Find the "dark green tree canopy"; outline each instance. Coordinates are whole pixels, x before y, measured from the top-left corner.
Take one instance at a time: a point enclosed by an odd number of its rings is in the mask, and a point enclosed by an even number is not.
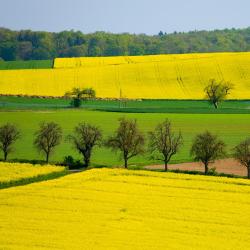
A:
[[[185,33],[181,32],[177,33],[167,34],[161,30],[158,35],[132,34],[125,33],[121,34],[116,34],[101,32],[97,32],[90,34],[84,34],[79,31],[64,31],[57,33],[43,32],[39,32],[28,30],[14,31],[0,27],[0,57],[6,61],[11,60],[23,60],[46,59],[52,59],[56,57],[69,57],[92,56],[110,56],[133,55],[166,54],[206,52],[241,51],[250,51],[250,28],[242,29],[231,29],[208,31],[194,31]]]
[[[226,147],[224,142],[217,137],[218,136],[213,134],[208,131],[205,132],[197,135],[194,140],[190,152],[196,161],[200,161],[204,164],[205,168],[205,174],[209,173],[208,172],[208,168],[209,164],[213,162],[215,160],[225,156],[226,155],[225,148]]]

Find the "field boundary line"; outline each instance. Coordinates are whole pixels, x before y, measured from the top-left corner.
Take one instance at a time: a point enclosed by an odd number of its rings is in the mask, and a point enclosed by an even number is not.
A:
[[[67,170],[65,170],[58,172],[54,172],[47,174],[40,175],[32,177],[26,178],[22,178],[17,180],[6,182],[0,182],[0,190],[3,189],[19,186],[22,186],[34,183],[46,181],[56,179],[70,174],[71,173]]]

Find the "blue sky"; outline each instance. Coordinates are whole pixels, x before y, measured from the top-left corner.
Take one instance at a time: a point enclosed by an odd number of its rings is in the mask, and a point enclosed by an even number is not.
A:
[[[211,0],[207,1],[199,0],[126,0],[31,0],[0,0],[0,26],[17,30],[24,29],[55,31],[69,30],[71,29],[83,31],[85,33],[89,33],[97,31],[106,31],[116,33],[128,32],[133,33],[157,34],[161,30],[170,33],[174,31],[205,30],[228,28],[242,28],[250,26],[250,0]]]

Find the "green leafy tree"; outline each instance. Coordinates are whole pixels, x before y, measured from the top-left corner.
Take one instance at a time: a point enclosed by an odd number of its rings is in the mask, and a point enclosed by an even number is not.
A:
[[[125,168],[128,168],[128,160],[144,152],[143,145],[144,147],[145,142],[144,137],[138,128],[138,126],[136,120],[128,120],[124,118],[120,118],[122,119],[119,119],[119,126],[117,130],[114,134],[115,135],[110,136],[105,143],[105,146],[115,151],[120,151],[124,161],[124,164]]]
[[[247,175],[249,180],[250,178],[250,138],[247,138],[247,139],[243,141],[234,148],[234,157],[239,163],[247,168]]]
[[[95,90],[91,88],[87,88],[83,89],[79,88],[73,88],[73,90],[69,92],[65,93],[65,97],[72,98],[72,100],[71,105],[76,108],[79,108],[81,106],[82,102],[82,100],[86,99],[95,98],[96,94]]]
[[[27,59],[31,58],[32,52],[32,43],[28,41],[23,41],[25,42],[20,42],[18,43],[17,52],[17,58],[23,60],[29,60]]]
[[[20,137],[20,133],[18,129],[17,129],[15,125],[8,123],[3,125],[0,128],[0,149],[2,150],[4,157],[4,161],[6,161],[9,154],[11,152],[15,149],[13,149],[13,145]]]
[[[80,57],[87,56],[87,46],[85,45],[76,45],[78,46],[67,47],[63,50],[60,52],[60,56],[67,57]]]
[[[175,53],[189,53],[210,52],[233,51],[249,51],[249,38],[250,28],[242,29],[231,29],[208,31],[175,32],[171,34],[167,34],[164,32],[155,35],[135,34],[130,34],[126,33],[120,34],[116,34],[101,32],[96,32],[92,34],[83,34],[82,32],[73,30],[56,33],[26,30],[14,31],[4,28],[0,28],[0,56],[6,61],[20,59],[26,60],[39,59],[52,59],[56,57],[85,56],[129,55],[165,54]]]
[[[226,97],[230,94],[230,90],[233,88],[231,83],[229,82],[223,82],[225,81],[218,82],[214,79],[210,79],[209,83],[204,90],[205,94],[206,94],[206,98],[208,98],[211,104],[213,104],[216,109],[218,108],[219,103],[226,99]]]
[[[225,148],[225,143],[216,136],[207,131],[205,132],[197,135],[194,140],[190,152],[196,161],[200,161],[204,164],[205,170],[205,174],[208,174],[209,166],[210,163],[214,162],[214,160],[221,158],[219,157],[223,157],[226,155]]]
[[[92,88],[86,88],[82,90],[83,94],[83,98],[86,99],[91,99],[96,97],[96,93],[94,89]]]
[[[85,167],[88,167],[90,163],[91,158],[93,149],[94,147],[100,145],[102,137],[102,133],[100,129],[98,127],[85,123],[80,123],[79,125],[75,127],[74,132],[74,134],[68,136],[68,140],[72,142],[74,147],[79,153],[83,155],[84,163]]]

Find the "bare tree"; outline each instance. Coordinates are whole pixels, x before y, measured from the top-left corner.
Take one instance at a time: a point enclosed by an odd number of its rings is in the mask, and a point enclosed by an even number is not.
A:
[[[90,163],[92,151],[95,146],[100,145],[101,140],[102,138],[102,134],[99,128],[86,123],[80,123],[79,125],[75,127],[74,133],[73,135],[69,135],[68,138],[73,144],[76,150],[83,155],[85,168],[86,167],[88,167]]]
[[[142,153],[143,153],[144,139],[144,137],[140,131],[139,131],[136,120],[127,120],[124,118],[120,118],[119,121],[120,123],[118,128],[114,135],[109,137],[105,143],[106,146],[114,150],[115,151],[121,151],[121,154],[124,160],[124,164],[125,168],[128,168],[128,160]]]
[[[40,124],[40,128],[39,129],[35,134],[34,145],[38,150],[38,151],[42,151],[46,156],[46,163],[50,162],[49,161],[49,158],[55,147],[59,145],[61,141],[62,137],[62,131],[61,127],[57,124],[53,122],[46,123],[44,122]]]
[[[210,79],[209,83],[204,90],[204,91],[206,94],[206,98],[208,98],[211,103],[212,104],[213,104],[216,109],[217,109],[220,102],[226,99],[226,97],[230,94],[230,90],[234,89],[233,88],[232,84],[229,82],[223,82],[225,81],[218,82],[214,79]]]
[[[183,143],[183,139],[180,131],[178,135],[176,135],[172,132],[172,128],[171,123],[167,118],[163,123],[158,124],[153,132],[149,132],[149,150],[152,154],[156,153],[157,154],[152,156],[154,157],[152,158],[163,161],[165,165],[165,171],[169,170],[168,169],[168,164],[172,157],[174,155],[178,152]]]
[[[8,123],[0,127],[0,148],[3,152],[4,157],[4,161],[6,161],[9,153],[13,151],[13,145],[16,141],[16,140],[20,138],[20,133],[18,129],[17,129],[15,125]]]
[[[193,157],[194,155],[194,159],[203,163],[205,168],[205,174],[207,174],[209,169],[208,168],[209,164],[213,162],[217,159],[226,155],[225,150],[225,143],[216,136],[207,131],[205,133],[199,134],[195,138],[190,152]]]
[[[241,164],[247,168],[248,176],[249,180],[250,178],[250,138],[248,138],[242,142],[234,148],[234,158],[240,162],[240,164]]]

